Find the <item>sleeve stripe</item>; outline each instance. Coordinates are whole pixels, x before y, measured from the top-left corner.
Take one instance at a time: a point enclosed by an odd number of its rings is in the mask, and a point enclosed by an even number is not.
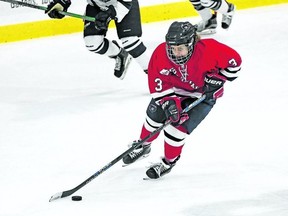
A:
[[[229,67],[224,70],[222,70],[219,72],[229,80],[229,78],[234,78],[234,79],[238,77],[240,69],[242,68],[238,67],[235,67],[231,68],[233,67]]]
[[[241,67],[240,66],[238,67],[228,67],[225,69],[226,71],[235,72],[240,71]]]

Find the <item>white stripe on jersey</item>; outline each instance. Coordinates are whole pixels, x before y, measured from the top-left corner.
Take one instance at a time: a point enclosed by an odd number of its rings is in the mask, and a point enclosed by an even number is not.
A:
[[[190,92],[183,89],[181,89],[174,87],[173,89],[176,95],[177,94],[179,96],[184,96],[194,98],[200,98],[202,95],[202,93],[196,92]]]
[[[152,96],[155,100],[158,105],[159,103],[159,101],[167,96],[175,96],[175,95],[180,97],[184,97],[199,98],[202,96],[202,93],[198,92],[193,92],[187,91],[183,89],[178,89],[180,88],[173,87],[173,88],[160,92],[155,92],[151,94]]]
[[[229,78],[237,78],[239,74],[239,72],[241,68],[240,66],[238,67],[227,67],[225,70],[221,70],[220,73],[226,77]]]
[[[157,102],[162,99],[162,98],[166,96],[174,93],[174,90],[173,89],[169,89],[161,92],[155,92],[151,94],[152,96],[155,100]]]

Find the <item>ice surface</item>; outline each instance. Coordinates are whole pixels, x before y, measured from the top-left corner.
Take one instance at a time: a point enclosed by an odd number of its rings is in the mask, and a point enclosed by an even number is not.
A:
[[[71,189],[81,183],[127,149],[127,143],[138,138],[145,116],[146,107],[150,99],[147,86],[147,78],[134,60],[124,80],[119,80],[113,77],[114,61],[105,57],[89,53],[84,46],[81,33],[6,44],[0,46],[0,190],[0,216],[72,216],[119,215],[132,216],[151,215],[182,216],[288,216],[288,182],[287,111],[288,107],[287,66],[288,4],[282,5],[239,11],[235,15],[231,28],[227,31],[219,29],[217,34],[212,37],[235,48],[242,55],[243,65],[239,79],[226,85],[224,98],[220,99],[212,112],[187,140],[181,159],[170,174],[158,181],[142,181],[148,164],[156,161],[163,153],[163,134],[153,143],[151,155],[138,163],[124,168],[118,163],[99,176],[74,194],[83,196],[82,202],[73,202],[70,197],[48,202],[51,196],[58,192]],[[143,40],[151,52],[163,39],[171,20],[159,23],[147,24],[143,25]],[[107,37],[116,39],[115,30],[111,29]],[[189,20],[196,23],[200,19],[194,17]]]

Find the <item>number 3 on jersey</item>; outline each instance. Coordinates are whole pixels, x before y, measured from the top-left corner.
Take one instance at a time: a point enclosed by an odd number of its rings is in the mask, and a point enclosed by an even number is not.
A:
[[[162,91],[163,87],[162,84],[162,80],[160,78],[156,78],[155,81],[156,84],[155,91]]]

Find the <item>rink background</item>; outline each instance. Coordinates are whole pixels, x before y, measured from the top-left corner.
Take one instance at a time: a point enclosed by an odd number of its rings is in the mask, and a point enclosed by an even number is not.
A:
[[[45,15],[43,10],[34,9],[29,7],[25,7],[0,1],[0,8],[1,12],[0,17],[0,43],[4,43],[50,36],[74,33],[83,31],[83,23],[82,19],[67,16],[62,19],[51,19],[46,15]],[[176,19],[194,16],[200,16],[188,0],[160,0],[156,1],[150,0],[139,0],[142,23],[151,23],[151,22]],[[236,7],[236,11],[244,9],[262,6],[266,6],[275,4],[288,3],[288,0],[256,0],[252,1],[246,0],[234,0],[233,3]],[[81,15],[84,13],[87,3],[85,0],[83,1],[74,1],[72,5],[69,8],[69,12]],[[46,7],[48,3],[48,0],[33,0],[33,2],[28,0],[28,3]],[[111,28],[115,27],[113,20],[110,24]]]
[[[113,77],[114,62],[107,58],[90,53],[85,48],[81,33],[6,44],[1,44],[0,49],[1,68],[0,73],[0,192],[0,216],[77,215],[151,215],[251,216],[286,216],[288,212],[287,201],[288,197],[287,134],[286,130],[288,90],[287,85],[287,38],[288,29],[282,26],[286,26],[288,4],[240,11],[235,16],[230,31],[220,30],[213,37],[235,48],[243,56],[243,66],[239,79],[227,84],[224,97],[218,101],[217,106],[207,118],[187,140],[181,160],[169,175],[158,181],[143,181],[147,164],[158,160],[163,152],[163,135],[153,145],[150,157],[134,165],[124,168],[118,163],[74,194],[83,196],[83,202],[72,202],[69,197],[49,203],[49,198],[56,193],[73,188],[127,149],[127,144],[138,137],[145,115],[146,106],[150,100],[146,77],[137,64],[133,61],[126,78],[122,81]],[[150,52],[163,40],[168,27],[171,21],[143,25],[143,39]],[[115,33],[112,29],[107,37],[116,39]],[[191,18],[190,21],[197,22],[198,18]]]

